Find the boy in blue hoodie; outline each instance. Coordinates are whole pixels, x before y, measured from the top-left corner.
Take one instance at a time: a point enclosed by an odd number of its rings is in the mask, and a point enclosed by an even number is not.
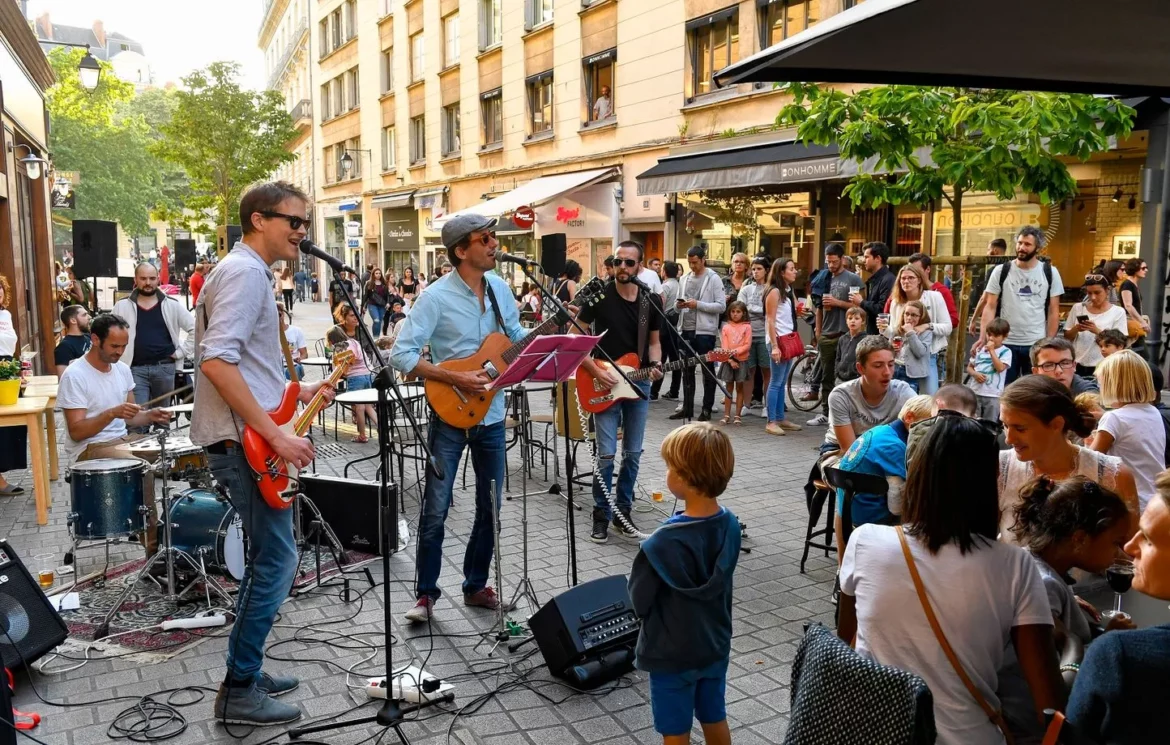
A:
[[[662,443],[661,454],[667,466],[666,485],[673,495],[684,501],[684,510],[668,519],[642,544],[631,571],[629,590],[634,609],[642,622],[636,649],[636,666],[650,674],[651,705],[656,731],[663,735],[665,745],[689,745],[693,719],[699,719],[707,745],[728,745],[731,741],[726,716],[725,697],[731,635],[732,576],[738,560],[742,530],[736,517],[716,500],[724,492],[734,470],[734,454],[730,440],[719,428],[707,423],[693,423],[673,430]]]

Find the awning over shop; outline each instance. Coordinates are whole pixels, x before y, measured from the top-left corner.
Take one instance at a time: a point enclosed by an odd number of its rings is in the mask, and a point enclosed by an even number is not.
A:
[[[339,203],[337,207],[338,210],[343,212],[354,211],[359,209],[361,205],[360,200],[347,200]]]
[[[371,199],[371,206],[382,209],[406,207],[410,203],[411,197],[415,194],[415,190],[405,190],[376,196]]]
[[[835,179],[843,175],[836,146],[807,145],[790,141],[735,148],[729,148],[662,158],[654,167],[637,176],[638,195],[662,194]]]
[[[799,81],[956,86],[1123,95],[1159,95],[1170,93],[1170,44],[1166,44],[1166,31],[1170,26],[1170,4],[1163,0],[1132,0],[1116,7],[1116,12],[1103,12],[1100,0],[984,0],[978,3],[949,0],[868,0],[718,72],[715,79],[721,86],[748,82]]]
[[[441,220],[435,220],[436,230],[453,217],[463,214],[476,214],[497,218],[509,215],[521,206],[537,207],[573,190],[617,178],[620,174],[619,168],[614,167],[541,177],[528,182],[500,196],[446,216]]]
[[[414,193],[414,201],[416,209],[431,209],[442,204],[444,200],[444,196],[449,190],[448,186],[444,185],[442,186],[420,189]]]

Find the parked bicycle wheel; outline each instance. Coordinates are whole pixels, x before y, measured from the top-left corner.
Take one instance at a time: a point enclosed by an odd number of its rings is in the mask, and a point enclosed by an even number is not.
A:
[[[796,359],[790,368],[787,383],[789,405],[799,411],[810,412],[819,408],[821,404],[821,397],[827,393],[822,390],[820,396],[813,400],[804,400],[806,394],[818,387],[821,379],[821,369],[819,353],[815,350],[809,350]]]

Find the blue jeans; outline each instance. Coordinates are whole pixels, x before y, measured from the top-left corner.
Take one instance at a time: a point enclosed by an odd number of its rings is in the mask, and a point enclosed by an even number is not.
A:
[[[435,457],[442,467],[445,478],[439,481],[428,469],[424,492],[416,555],[417,578],[416,597],[428,596],[436,600],[441,594],[437,584],[441,569],[445,522],[452,502],[454,484],[459,471],[459,463],[465,446],[470,448],[471,463],[476,477],[475,498],[476,512],[464,559],[463,594],[470,595],[482,590],[487,584],[494,546],[493,511],[490,489],[491,481],[496,481],[495,500],[498,508],[505,472],[506,445],[504,422],[476,426],[466,430],[453,427],[434,417],[430,425],[429,443]]]
[[[595,507],[604,511],[608,521],[613,519],[612,509],[605,497],[605,492],[612,488],[619,426],[623,428],[622,459],[617,485],[617,490],[614,496],[619,510],[627,512],[631,509],[635,484],[638,474],[649,405],[649,401],[638,398],[620,400],[603,412],[594,416],[598,463],[598,471],[593,482],[593,493]],[[651,387],[650,381],[641,381],[635,385],[642,392],[648,394]]]
[[[378,336],[381,332],[382,324],[385,313],[385,308],[381,306],[377,306],[371,303],[367,307],[371,316],[372,326],[372,332],[373,336]]]
[[[131,369],[135,385],[134,392],[135,402],[141,406],[150,400],[157,398],[175,390],[175,363],[171,362],[161,362],[143,365],[133,365]],[[138,427],[134,431],[143,432],[148,431],[150,427]],[[162,405],[170,405],[166,401]]]
[[[304,380],[304,366],[300,363],[295,363],[295,370],[297,374],[299,380]],[[291,380],[287,367],[284,369],[284,373],[286,380]]]
[[[779,422],[785,420],[785,396],[788,373],[792,363],[792,359],[777,362],[769,357],[771,374],[769,385],[766,394],[766,405],[769,422]]]
[[[696,390],[695,376],[697,367],[703,368],[705,372],[699,369],[698,373],[703,379],[703,395],[701,411],[709,414],[713,407],[717,385],[714,381],[714,363],[700,361],[697,366],[684,368],[681,372],[683,379],[684,402],[683,411],[690,415],[694,414],[694,401]],[[696,355],[703,355],[715,349],[717,345],[715,335],[704,334],[699,335],[692,331],[681,331],[681,338],[688,342]],[[690,353],[680,345],[680,357],[687,357]]]
[[[293,529],[294,509],[273,509],[262,499],[242,452],[238,450],[228,454],[207,453],[208,463],[214,478],[227,489],[229,499],[241,518],[248,542],[248,559],[237,599],[237,618],[230,633],[226,664],[228,673],[239,681],[259,676],[264,660],[264,645],[280,606],[290,591],[297,570],[297,551]]]
[[[1031,374],[1032,368],[1030,355],[1031,345],[1012,345],[1004,344],[1012,353],[1012,364],[1008,367],[1005,377],[1005,386],[1010,384],[1020,377]]]

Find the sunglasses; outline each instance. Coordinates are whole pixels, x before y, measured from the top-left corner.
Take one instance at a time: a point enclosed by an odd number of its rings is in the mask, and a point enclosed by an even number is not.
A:
[[[629,259],[620,259],[614,258],[613,263],[614,267],[623,266],[628,268],[632,268],[636,266],[639,260]]]
[[[268,218],[281,218],[287,220],[291,229],[295,231],[299,229],[303,226],[308,226],[308,221],[304,218],[271,211],[260,211],[261,215]]]

